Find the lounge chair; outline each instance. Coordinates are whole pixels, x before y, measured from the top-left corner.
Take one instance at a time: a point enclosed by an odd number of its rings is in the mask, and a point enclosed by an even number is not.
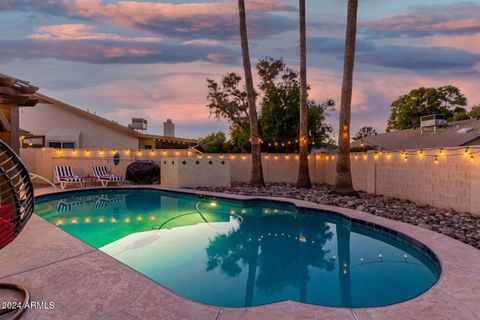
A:
[[[109,182],[117,182],[118,186],[123,181],[123,177],[117,176],[109,172],[108,168],[105,166],[93,166],[92,168],[94,176],[98,179],[96,180],[99,181],[103,187],[107,186]]]
[[[54,169],[55,179],[60,185],[62,189],[65,189],[66,185],[69,184],[80,184],[81,187],[84,187],[86,184],[86,180],[74,174],[72,168],[69,166],[55,166]]]

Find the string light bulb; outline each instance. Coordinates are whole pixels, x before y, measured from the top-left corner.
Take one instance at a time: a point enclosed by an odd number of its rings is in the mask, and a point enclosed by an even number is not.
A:
[[[434,163],[436,164],[440,163],[438,161],[438,157],[436,154],[434,157]]]

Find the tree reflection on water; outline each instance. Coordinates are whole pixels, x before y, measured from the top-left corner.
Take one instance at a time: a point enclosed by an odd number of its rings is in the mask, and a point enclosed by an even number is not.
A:
[[[244,267],[248,268],[247,281],[244,306],[252,306],[255,288],[269,297],[281,293],[287,285],[298,289],[298,301],[307,302],[307,285],[310,280],[309,273],[312,267],[332,272],[335,268],[335,259],[325,257],[330,252],[323,247],[334,235],[329,226],[324,220],[306,215],[277,214],[279,215],[250,215],[244,216],[243,222],[235,229],[226,234],[219,234],[211,239],[206,251],[208,257],[207,272],[220,268],[221,272],[230,277],[235,277],[239,275]]]

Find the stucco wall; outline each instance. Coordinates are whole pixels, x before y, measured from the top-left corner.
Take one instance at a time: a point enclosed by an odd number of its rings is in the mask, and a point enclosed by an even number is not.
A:
[[[139,146],[139,139],[115,130],[109,127],[66,110],[51,104],[43,103],[39,103],[33,108],[21,108],[20,113],[20,128],[24,129],[36,135],[45,135],[48,131],[53,129],[68,130],[81,130],[81,136],[79,148],[138,148]]]
[[[354,189],[396,198],[400,198],[443,208],[452,208],[458,211],[480,214],[480,147],[471,147],[466,154],[464,148],[421,151],[409,150],[406,162],[405,155],[399,152],[388,154],[388,153],[351,154],[351,166]],[[73,155],[71,150],[58,151],[48,148],[44,150],[38,149],[22,149],[21,155],[29,170],[51,179],[53,166],[63,164],[70,164],[78,175],[87,175],[93,165],[104,164],[112,168],[115,173],[123,176],[127,165],[137,159],[152,159],[161,165],[162,158],[173,157],[183,157],[192,158],[192,154],[185,150],[147,151],[130,151],[120,150],[121,158],[119,166],[114,166],[111,151],[105,151],[101,155],[99,150],[90,150],[90,154],[86,155],[87,150],[77,150],[77,154]],[[298,160],[294,154],[263,154],[262,160],[266,183],[295,183],[297,178]],[[332,155],[310,155],[310,175],[314,183],[334,184],[335,176],[336,158]],[[230,173],[231,181],[236,183],[249,181],[251,164],[250,155],[224,155],[203,155],[207,159],[228,159],[230,164]],[[437,155],[437,163],[434,161]]]
[[[45,148],[41,149],[35,148],[22,148],[20,154],[21,158],[30,172],[40,175],[53,182],[53,166],[70,165],[76,175],[83,176],[93,175],[92,170],[92,166],[105,165],[116,175],[125,176],[127,166],[131,163],[137,160],[154,160],[159,166],[162,159],[166,157],[184,157],[191,156],[191,153],[186,150],[140,150],[120,149],[116,150],[110,149],[78,149],[72,150],[68,149],[58,150],[50,148]],[[115,153],[119,153],[119,163],[115,166],[113,158]]]
[[[267,183],[295,183],[298,175],[298,160],[296,154],[264,154],[262,157],[262,162],[264,178]],[[224,157],[230,159],[231,167],[231,180],[235,183],[248,183],[250,179],[251,167],[251,155],[246,155],[233,154],[229,155],[221,155]],[[315,183],[324,183],[324,162],[321,156],[310,155],[309,160],[311,180]],[[217,155],[212,155],[212,157],[219,156]]]
[[[230,160],[214,158],[210,159],[205,158],[201,159],[193,158],[164,158],[161,162],[161,182],[162,186],[175,188],[192,187],[225,187],[231,185],[230,170]]]

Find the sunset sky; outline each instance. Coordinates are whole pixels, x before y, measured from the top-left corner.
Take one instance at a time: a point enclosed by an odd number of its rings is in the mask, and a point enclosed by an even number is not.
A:
[[[221,75],[231,71],[242,72],[238,32],[237,1],[180,0],[160,1],[72,0],[0,0],[0,72],[30,81],[40,87],[42,93],[125,124],[133,117],[146,117],[149,121],[149,133],[162,133],[162,121],[170,117],[177,124],[177,136],[196,138],[218,130],[227,130],[228,124],[211,119],[206,105],[206,78],[220,79]],[[480,103],[480,0],[466,2],[447,0],[360,0],[358,45],[354,89],[352,123],[354,133],[361,126],[370,125],[384,132],[391,102],[401,95],[418,86],[440,86],[450,84],[457,86],[467,95],[470,107]],[[308,64],[308,80],[312,87],[311,98],[322,100],[332,97],[339,102],[342,67],[346,6],[346,0],[307,0]],[[264,56],[284,57],[288,65],[298,67],[298,0],[246,0],[252,63]],[[337,114],[333,112],[327,120],[337,128]]]

